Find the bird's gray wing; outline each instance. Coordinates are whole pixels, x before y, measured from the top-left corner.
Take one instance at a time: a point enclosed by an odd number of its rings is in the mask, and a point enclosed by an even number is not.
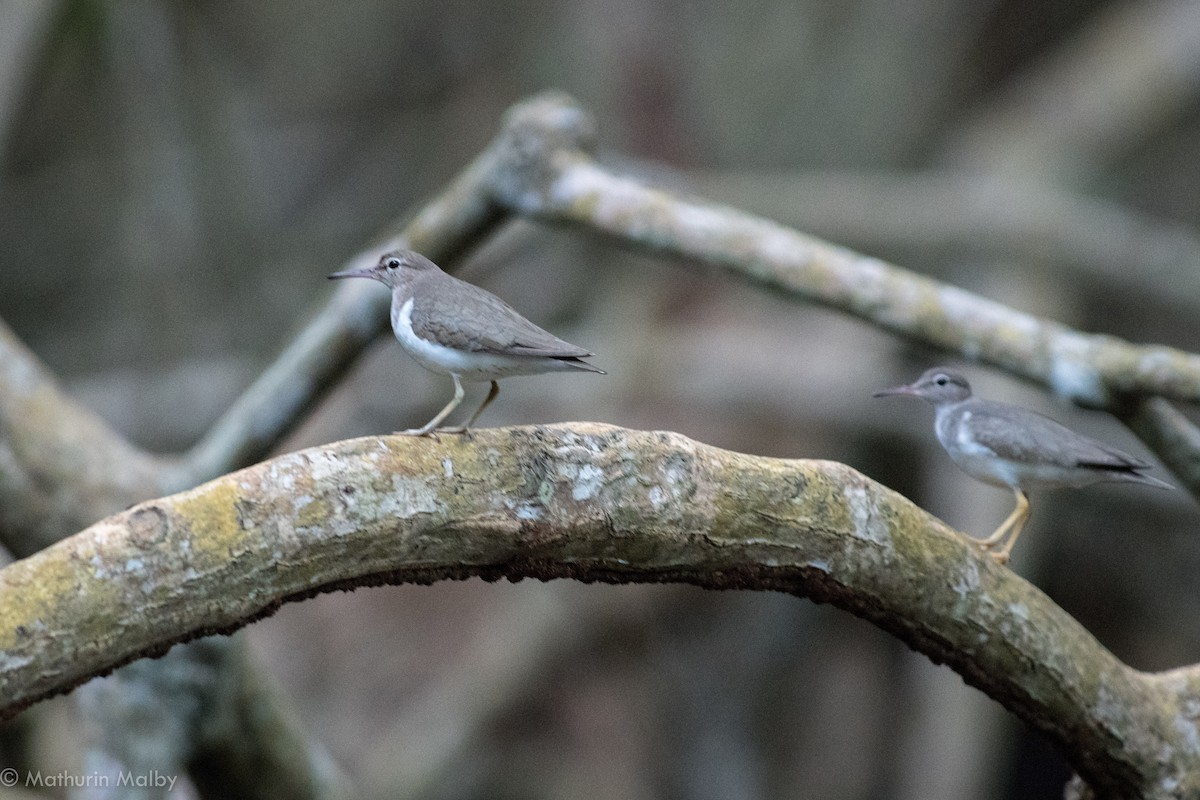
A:
[[[1004,458],[1030,463],[1051,464],[1064,467],[1089,466],[1119,470],[1127,470],[1148,467],[1147,463],[1117,449],[1073,431],[1048,417],[1026,409],[977,400],[979,412],[972,421],[972,431],[977,442]],[[998,413],[985,413],[996,408]]]
[[[414,300],[411,319],[415,329],[435,330],[439,341],[457,349],[473,352],[500,354],[542,356],[557,358],[579,358],[594,355],[588,351],[558,338],[529,321],[498,297],[473,285],[448,276],[458,284],[455,294],[460,301],[455,302],[444,297],[418,293]]]

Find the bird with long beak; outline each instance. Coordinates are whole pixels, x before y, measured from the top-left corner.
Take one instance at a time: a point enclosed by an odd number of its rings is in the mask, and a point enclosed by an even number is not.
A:
[[[1026,492],[1035,487],[1081,487],[1100,482],[1129,482],[1169,489],[1173,486],[1141,472],[1151,465],[1115,448],[1075,432],[1045,416],[1023,408],[973,397],[969,382],[959,374],[941,367],[928,370],[913,383],[876,392],[875,397],[900,395],[918,397],[935,405],[935,435],[952,460],[970,476],[989,484],[1011,489],[1016,496],[1017,507],[990,537],[974,541],[1000,563],[1007,563],[1014,544],[1031,514]]]
[[[581,360],[594,354],[554,336],[523,317],[500,298],[480,288],[449,275],[424,256],[406,249],[384,254],[375,266],[332,273],[329,279],[364,278],[380,281],[392,291],[390,318],[394,334],[404,350],[426,369],[452,377],[456,391],[450,402],[423,427],[398,432],[405,435],[426,436],[439,431],[465,433],[498,394],[500,378],[560,371],[583,371],[604,374],[602,370]],[[464,397],[463,381],[491,382],[490,391],[482,404],[460,428],[438,428]]]

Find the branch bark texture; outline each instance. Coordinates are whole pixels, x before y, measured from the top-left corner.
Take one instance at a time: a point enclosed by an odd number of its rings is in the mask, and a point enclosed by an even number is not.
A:
[[[1197,723],[1170,684],[1125,667],[1037,589],[986,557],[901,496],[838,463],[771,459],[718,450],[670,433],[640,432],[592,424],[481,430],[470,439],[365,438],[286,455],[176,495],[135,506],[0,572],[0,691],[7,714],[141,655],[160,653],[173,642],[240,627],[291,600],[352,586],[465,578],[573,578],[590,582],[682,581],[712,588],[778,590],[835,604],[875,623],[963,676],[1053,739],[1093,788],[1108,796],[1180,797],[1200,791],[1200,751],[1178,732]],[[1188,789],[1181,795],[1162,789],[1168,784]]]

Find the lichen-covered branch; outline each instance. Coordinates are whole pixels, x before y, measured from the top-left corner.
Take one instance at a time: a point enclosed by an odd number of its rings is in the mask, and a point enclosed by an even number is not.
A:
[[[920,254],[999,257],[1015,262],[1062,264],[1068,282],[1074,274],[1115,292],[1136,292],[1165,307],[1186,310],[1200,305],[1200,235],[1188,225],[1167,221],[1123,204],[1049,186],[1037,176],[1024,180],[965,170],[957,171],[924,169],[916,172],[858,172],[844,171],[687,173],[685,185],[744,211],[766,214],[788,225],[869,251],[905,249]]]
[[[682,581],[710,587],[784,591],[835,604],[875,623],[960,674],[1056,741],[1093,787],[1153,798],[1150,784],[1168,774],[1181,781],[1200,781],[1200,756],[1177,734],[1173,693],[1120,663],[1050,599],[895,493],[838,463],[768,459],[711,448],[673,434],[577,424],[477,431],[472,438],[366,438],[283,456],[185,492],[131,508],[0,572],[0,696],[7,713],[128,661],[196,636],[237,628],[287,602],[333,588],[478,576],[493,579],[570,577],[587,581]]]

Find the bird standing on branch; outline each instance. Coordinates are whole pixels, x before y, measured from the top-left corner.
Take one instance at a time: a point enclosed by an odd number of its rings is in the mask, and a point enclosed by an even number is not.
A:
[[[398,250],[385,254],[374,267],[347,270],[329,275],[330,279],[367,278],[379,281],[392,289],[391,324],[401,346],[421,365],[434,372],[451,376],[456,390],[451,401],[424,426],[399,432],[404,435],[425,436],[439,431],[465,433],[497,395],[499,378],[559,371],[583,371],[604,374],[602,370],[581,360],[594,354],[565,341],[536,326],[492,293],[448,275],[426,257],[412,251]],[[438,427],[464,399],[463,381],[491,382],[490,391],[483,402],[462,427],[453,428]]]
[[[1141,472],[1151,465],[1120,450],[1077,433],[1047,417],[1027,409],[973,397],[969,383],[961,375],[943,368],[932,368],[920,376],[914,383],[877,392],[874,396],[908,395],[921,398],[936,406],[935,429],[938,440],[953,460],[968,474],[981,481],[1013,490],[1018,506],[990,537],[974,541],[1000,563],[1006,563],[1013,547],[1031,513],[1025,492],[1037,486],[1064,486],[1077,488],[1100,482],[1130,482],[1170,489],[1171,485]]]

